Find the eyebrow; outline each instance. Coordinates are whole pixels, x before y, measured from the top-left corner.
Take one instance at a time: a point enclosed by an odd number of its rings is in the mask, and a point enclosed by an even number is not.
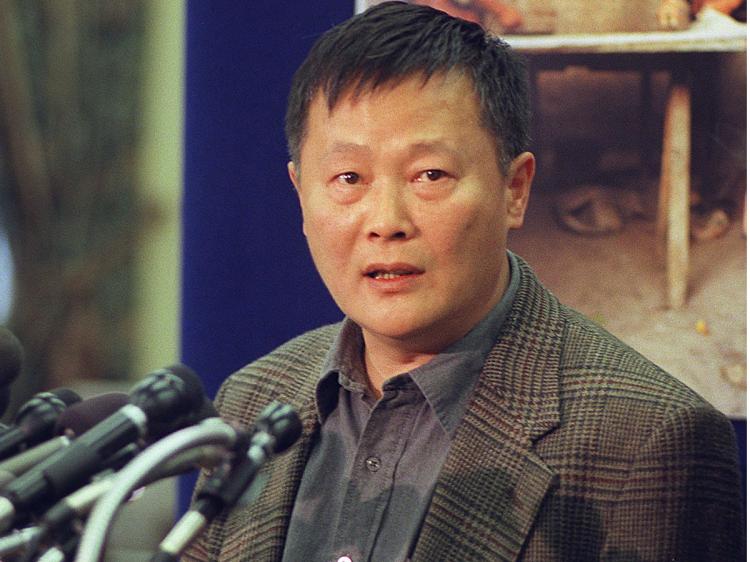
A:
[[[407,151],[412,157],[420,155],[438,152],[452,155],[456,155],[460,152],[451,145],[441,140],[435,140],[433,141],[423,141],[417,142],[408,146]],[[348,155],[354,153],[371,153],[372,151],[368,145],[351,142],[336,142],[323,154],[322,158],[325,159],[342,155]]]
[[[367,145],[351,142],[336,142],[322,155],[322,159],[326,160],[332,157],[344,155],[348,155],[354,153],[370,153],[371,149]]]
[[[438,152],[441,153],[446,153],[450,155],[458,155],[459,151],[451,145],[441,140],[435,140],[433,141],[424,141],[415,143],[409,146],[408,150],[413,155],[418,155]]]

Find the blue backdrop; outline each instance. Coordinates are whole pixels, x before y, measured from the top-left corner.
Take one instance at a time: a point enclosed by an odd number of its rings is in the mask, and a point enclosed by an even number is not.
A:
[[[286,173],[287,156],[282,125],[290,79],[316,38],[328,28],[352,15],[354,2],[327,0],[287,3],[272,1],[241,2],[190,0],[187,5],[187,49],[183,229],[182,360],[201,374],[212,397],[223,379],[233,371],[299,333],[341,317],[315,271],[304,240],[296,197]],[[180,509],[185,509],[193,484],[191,479],[181,482]]]

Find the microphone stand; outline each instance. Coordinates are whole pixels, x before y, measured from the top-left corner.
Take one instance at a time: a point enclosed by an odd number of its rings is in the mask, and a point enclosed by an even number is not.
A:
[[[203,532],[205,528],[220,512],[251,500],[247,495],[258,491],[256,476],[263,465],[273,457],[285,451],[295,443],[300,436],[302,428],[298,415],[290,406],[273,401],[260,415],[255,424],[255,431],[245,454],[238,457],[230,464],[223,465],[206,480],[203,486],[196,494],[193,507],[178,521],[160,544],[157,553],[151,558],[151,562],[176,562],[187,547]]]
[[[117,473],[113,472],[88,484],[58,502],[39,518],[39,525],[27,528],[6,537],[0,538],[0,560],[5,556],[25,549],[26,555],[18,562],[26,562],[31,560],[40,542],[54,542],[58,545],[50,547],[36,561],[41,562],[51,562],[71,560],[78,546],[80,535],[80,523],[75,523],[86,518],[94,505],[112,486]],[[144,486],[161,479],[171,477],[199,467],[214,468],[224,461],[227,455],[226,448],[218,445],[206,445],[190,449],[168,460],[150,473],[147,480],[143,482]],[[55,536],[55,541],[49,540]],[[123,463],[116,467],[121,468]]]
[[[187,449],[206,444],[221,445],[231,448],[238,438],[238,432],[233,428],[218,418],[209,418],[200,424],[180,430],[162,439],[145,450],[125,467],[120,472],[112,487],[99,499],[90,515],[81,539],[75,562],[98,562],[104,546],[108,532],[118,508],[130,494],[132,490],[136,488],[165,460]]]
[[[35,543],[39,539],[41,532],[39,528],[33,526],[19,530],[0,538],[0,560],[4,559],[3,557],[16,553]]]

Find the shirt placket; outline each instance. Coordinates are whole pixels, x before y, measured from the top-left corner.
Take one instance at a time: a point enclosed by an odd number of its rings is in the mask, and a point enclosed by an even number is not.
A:
[[[370,561],[376,539],[383,524],[385,513],[389,504],[397,465],[403,455],[417,408],[414,402],[414,391],[399,391],[389,390],[373,408],[361,434],[352,467],[335,541],[336,548],[332,560],[348,559],[354,562]],[[366,520],[361,516],[363,512],[367,514]],[[360,548],[351,548],[355,544]]]

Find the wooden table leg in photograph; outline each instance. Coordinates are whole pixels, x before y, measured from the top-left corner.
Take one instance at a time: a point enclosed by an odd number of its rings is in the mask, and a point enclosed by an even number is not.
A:
[[[684,81],[674,81],[671,86],[665,112],[661,175],[659,189],[658,216],[657,231],[661,240],[666,240],[666,259],[667,303],[670,308],[679,308],[686,302],[689,259],[689,221],[691,116],[690,111],[690,90]]]
[[[679,308],[685,304],[687,296],[689,228],[691,97],[688,81],[690,74],[707,79],[704,73],[696,74],[696,67],[707,53],[745,52],[747,43],[747,26],[713,9],[704,8],[686,30],[668,31],[602,33],[562,33],[503,36],[511,46],[531,59],[532,77],[535,72],[546,70],[561,70],[573,64],[599,70],[668,71],[672,79],[665,116],[657,227],[660,247],[666,247],[666,302],[670,308]],[[643,85],[644,104],[650,89],[647,75]],[[537,142],[544,141],[544,136],[537,134]]]

